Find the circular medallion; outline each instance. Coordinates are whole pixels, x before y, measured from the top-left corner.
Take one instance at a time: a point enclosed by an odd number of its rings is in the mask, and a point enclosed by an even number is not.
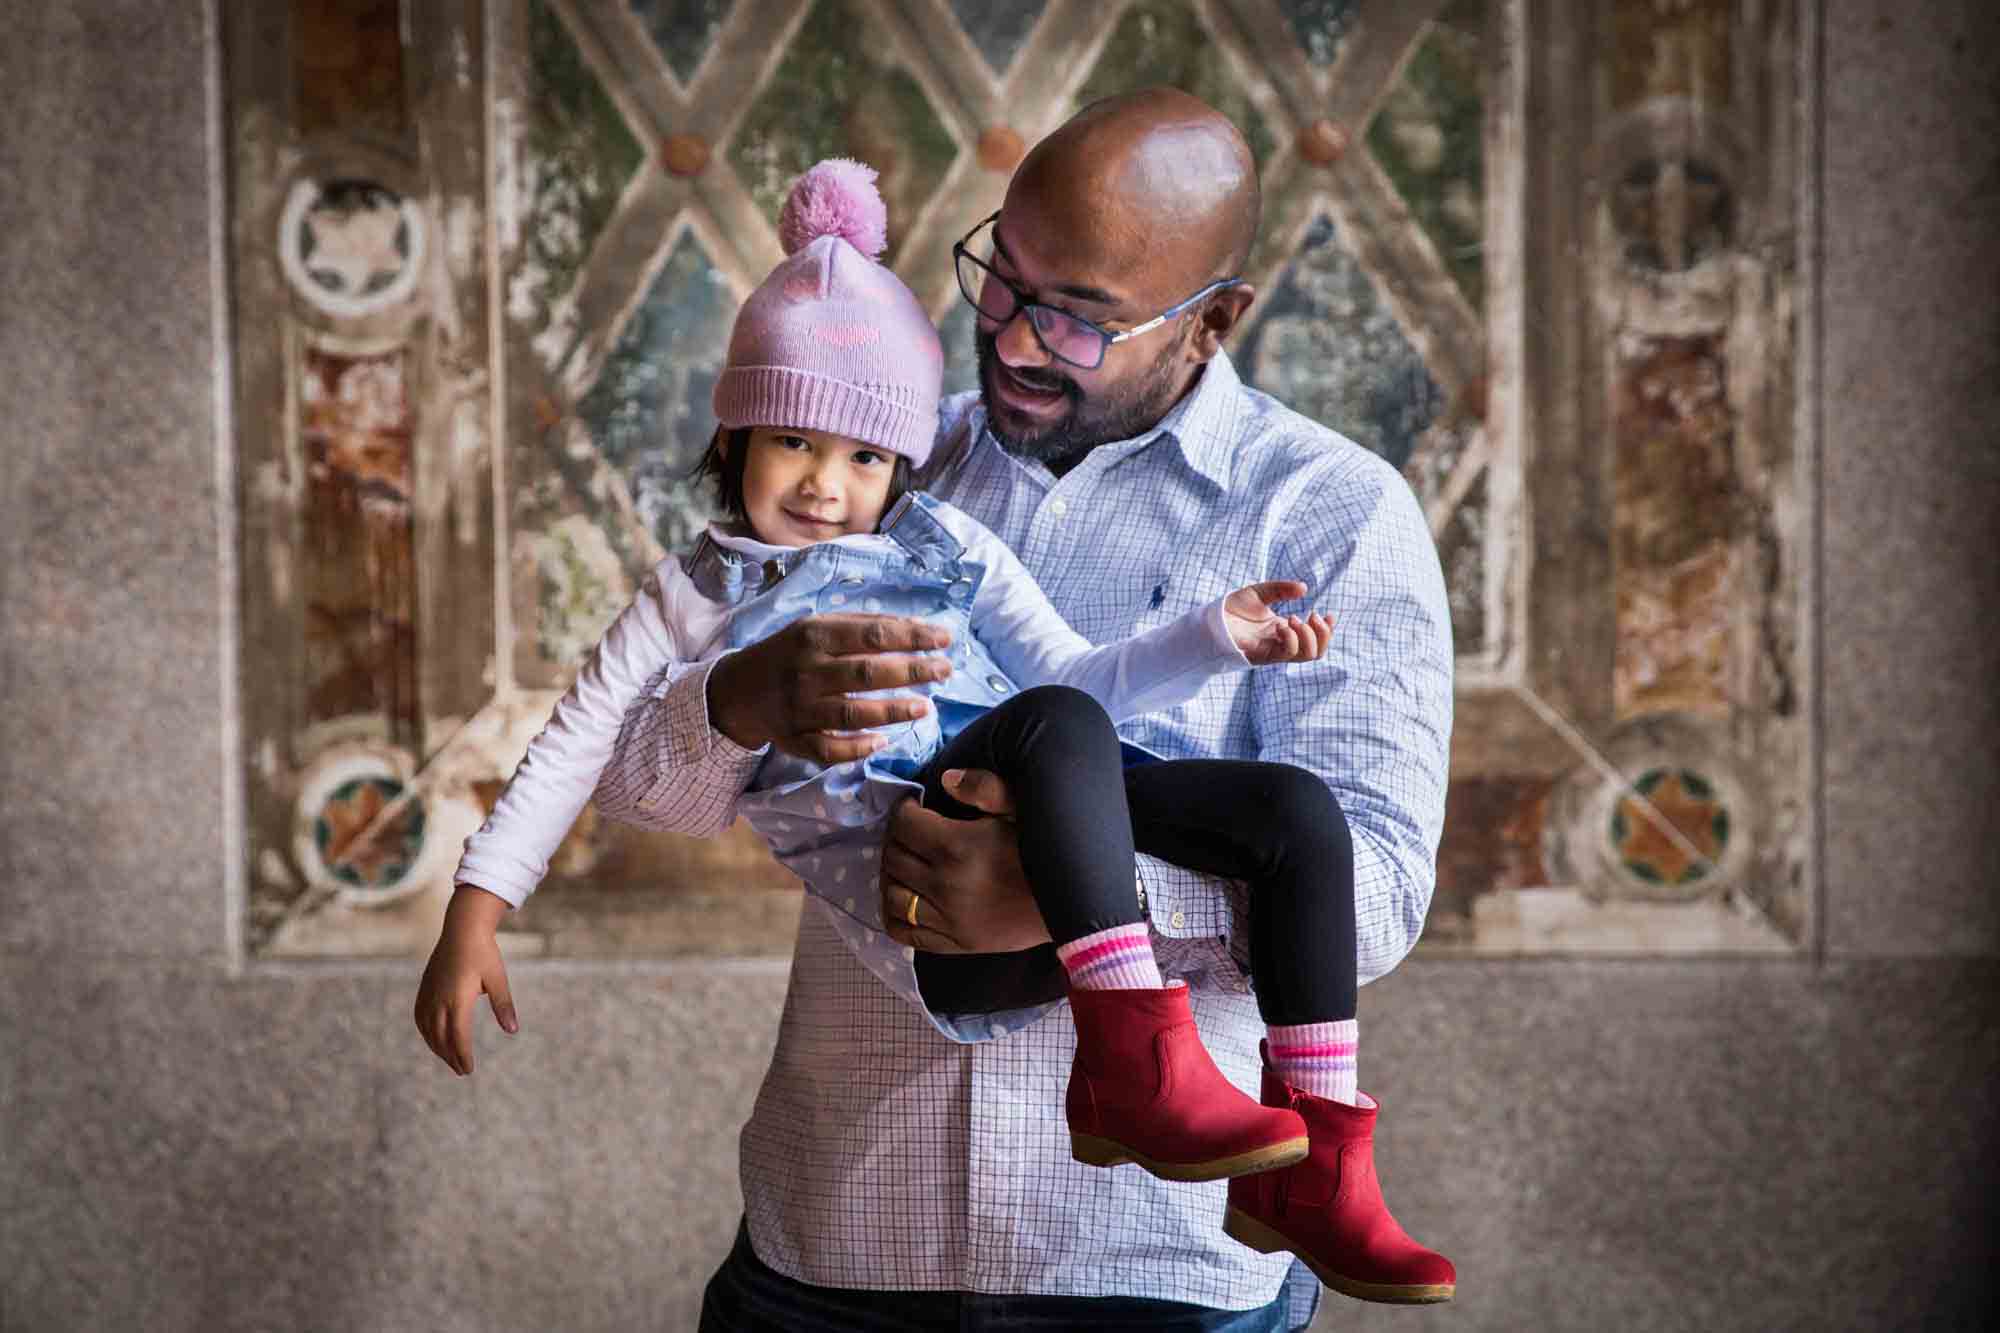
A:
[[[339,892],[344,900],[361,906],[397,901],[420,886],[414,872],[423,853],[429,819],[424,798],[407,796],[412,766],[402,751],[371,745],[347,745],[323,755],[305,770],[294,812],[293,852],[307,881],[315,887]]]
[[[383,311],[409,298],[418,283],[426,247],[426,232],[421,210],[408,199],[376,181],[356,178],[301,178],[291,186],[280,219],[279,250],[281,266],[292,287],[312,308],[337,318],[357,318]]]
[[[1710,876],[1724,856],[1730,837],[1731,817],[1713,782],[1688,768],[1652,768],[1635,780],[1630,792],[1616,800],[1609,822],[1611,853],[1626,872],[1651,885],[1678,889]]]
[[[1600,205],[1604,240],[1626,274],[1652,281],[1681,281],[1726,258],[1757,231],[1756,173],[1737,129],[1727,116],[1708,106],[1679,96],[1650,99],[1611,119],[1593,148],[1588,170],[1605,184]]]
[[[1757,818],[1754,799],[1724,736],[1706,720],[1686,714],[1662,713],[1633,719],[1616,727],[1598,749],[1604,765],[1582,764],[1557,785],[1543,849],[1556,882],[1573,883],[1595,897],[1650,901],[1691,901],[1723,892],[1748,868]]]

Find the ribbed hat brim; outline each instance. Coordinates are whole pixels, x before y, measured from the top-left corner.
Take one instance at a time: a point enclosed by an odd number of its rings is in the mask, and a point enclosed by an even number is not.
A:
[[[932,450],[937,427],[934,403],[928,418],[911,406],[860,385],[792,367],[763,365],[728,367],[718,379],[712,399],[716,418],[723,427],[782,426],[827,432],[853,438],[909,458],[913,466],[922,466]]]

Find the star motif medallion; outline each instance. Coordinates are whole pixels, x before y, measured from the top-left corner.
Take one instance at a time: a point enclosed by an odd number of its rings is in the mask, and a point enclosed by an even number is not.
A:
[[[1626,871],[1651,884],[1679,885],[1703,878],[1713,871],[1729,838],[1729,814],[1712,785],[1699,775],[1684,769],[1652,769],[1641,777],[1614,809],[1610,830],[1611,840]],[[1670,836],[1642,806],[1642,800],[1681,835],[1679,839]]]

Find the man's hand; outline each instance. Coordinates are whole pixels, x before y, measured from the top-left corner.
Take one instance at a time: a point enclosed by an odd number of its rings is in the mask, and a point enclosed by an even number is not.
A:
[[[1304,597],[1308,591],[1306,584],[1292,580],[1272,580],[1249,585],[1231,592],[1223,602],[1224,618],[1233,641],[1253,665],[1311,661],[1322,656],[1329,642],[1332,620],[1316,611],[1305,617],[1280,614],[1271,609],[1275,604]]]
[[[473,1068],[472,1024],[479,994],[488,994],[498,1026],[511,1035],[520,1030],[496,936],[497,925],[508,909],[505,901],[482,889],[463,883],[455,888],[439,939],[422,978],[415,1004],[415,1024],[429,1048],[458,1075],[471,1075]]]
[[[924,808],[914,799],[904,801],[893,811],[882,857],[882,909],[887,932],[897,942],[933,953],[1006,953],[1048,943],[1050,938],[1020,866],[1011,800],[999,776],[979,770],[950,770],[942,776],[946,791],[956,799],[985,813],[989,817],[961,821]],[[912,894],[916,899],[916,927],[909,926]]]
[[[708,680],[710,719],[720,732],[748,750],[765,744],[828,765],[866,757],[887,740],[866,730],[910,721],[929,712],[929,701],[920,696],[857,698],[854,693],[945,680],[952,670],[946,657],[927,655],[950,645],[950,633],[920,620],[876,615],[838,614],[806,617],[758,643],[719,659]]]

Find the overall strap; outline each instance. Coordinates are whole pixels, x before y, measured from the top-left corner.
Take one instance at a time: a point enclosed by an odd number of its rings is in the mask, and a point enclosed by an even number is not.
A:
[[[913,557],[919,565],[932,564],[942,566],[957,561],[964,551],[963,545],[941,522],[936,513],[939,502],[923,491],[910,491],[903,496],[883,519],[879,531],[893,540]]]
[[[779,557],[757,562],[722,546],[704,532],[691,552],[683,558],[683,568],[698,592],[707,599],[725,605],[734,605],[753,593],[778,582],[798,563],[806,550],[789,551]]]

